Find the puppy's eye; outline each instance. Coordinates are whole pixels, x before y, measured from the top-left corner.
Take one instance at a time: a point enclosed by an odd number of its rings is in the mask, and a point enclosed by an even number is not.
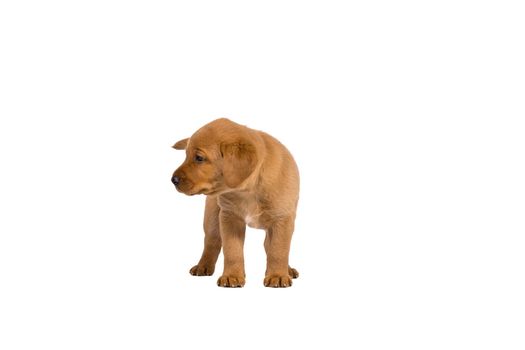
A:
[[[204,157],[203,157],[199,155],[195,155],[195,159],[194,157],[195,162],[200,163],[201,163],[205,160]]]

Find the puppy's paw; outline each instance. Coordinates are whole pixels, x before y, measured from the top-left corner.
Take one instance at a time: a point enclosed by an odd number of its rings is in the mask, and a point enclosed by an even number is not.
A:
[[[299,277],[299,273],[296,269],[289,267],[288,268],[288,274],[289,274],[291,278],[295,279]]]
[[[290,287],[292,286],[292,280],[291,276],[287,275],[283,276],[278,276],[274,275],[272,276],[266,276],[264,280],[264,285],[267,287],[281,288]]]
[[[223,287],[230,287],[234,288],[239,287],[243,287],[245,283],[245,279],[244,277],[236,276],[225,276],[223,275],[218,279],[217,284],[218,286]]]
[[[200,265],[196,265],[190,269],[190,274],[194,276],[209,276],[213,275],[214,271],[214,267],[212,266]]]

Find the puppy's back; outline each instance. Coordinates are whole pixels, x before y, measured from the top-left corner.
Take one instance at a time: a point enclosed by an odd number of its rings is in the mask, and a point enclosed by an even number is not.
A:
[[[266,149],[265,155],[260,174],[260,180],[267,194],[271,195],[273,199],[280,202],[284,205],[296,207],[299,194],[299,173],[297,165],[291,153],[282,143],[272,136],[259,130],[259,134],[263,140]]]

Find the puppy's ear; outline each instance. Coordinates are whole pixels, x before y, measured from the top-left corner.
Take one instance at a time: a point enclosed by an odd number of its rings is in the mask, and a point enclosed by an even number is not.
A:
[[[252,174],[255,169],[257,162],[257,156],[254,145],[250,143],[239,142],[241,143],[221,144],[221,154],[223,158],[223,173],[225,184],[232,189],[238,186]]]
[[[171,147],[177,150],[182,150],[186,149],[186,148],[189,138],[185,138],[187,139],[183,139],[175,143],[175,144]]]

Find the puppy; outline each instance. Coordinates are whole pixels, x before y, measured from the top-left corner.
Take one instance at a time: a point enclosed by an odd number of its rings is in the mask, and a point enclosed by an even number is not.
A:
[[[199,129],[189,138],[178,141],[173,147],[178,150],[186,149],[186,158],[182,165],[173,173],[172,182],[178,191],[187,195],[203,194],[207,196],[204,217],[204,249],[200,260],[197,265],[191,268],[190,273],[195,276],[209,276],[213,274],[218,256],[222,247],[224,258],[224,271],[217,284],[223,287],[242,287],[245,283],[245,275],[243,249],[246,225],[267,231],[264,246],[267,256],[267,264],[264,285],[268,287],[288,287],[292,285],[292,278],[298,278],[298,272],[289,266],[289,253],[299,194],[299,175],[297,166],[291,154],[278,140],[263,132],[251,129],[223,118],[215,120]]]

